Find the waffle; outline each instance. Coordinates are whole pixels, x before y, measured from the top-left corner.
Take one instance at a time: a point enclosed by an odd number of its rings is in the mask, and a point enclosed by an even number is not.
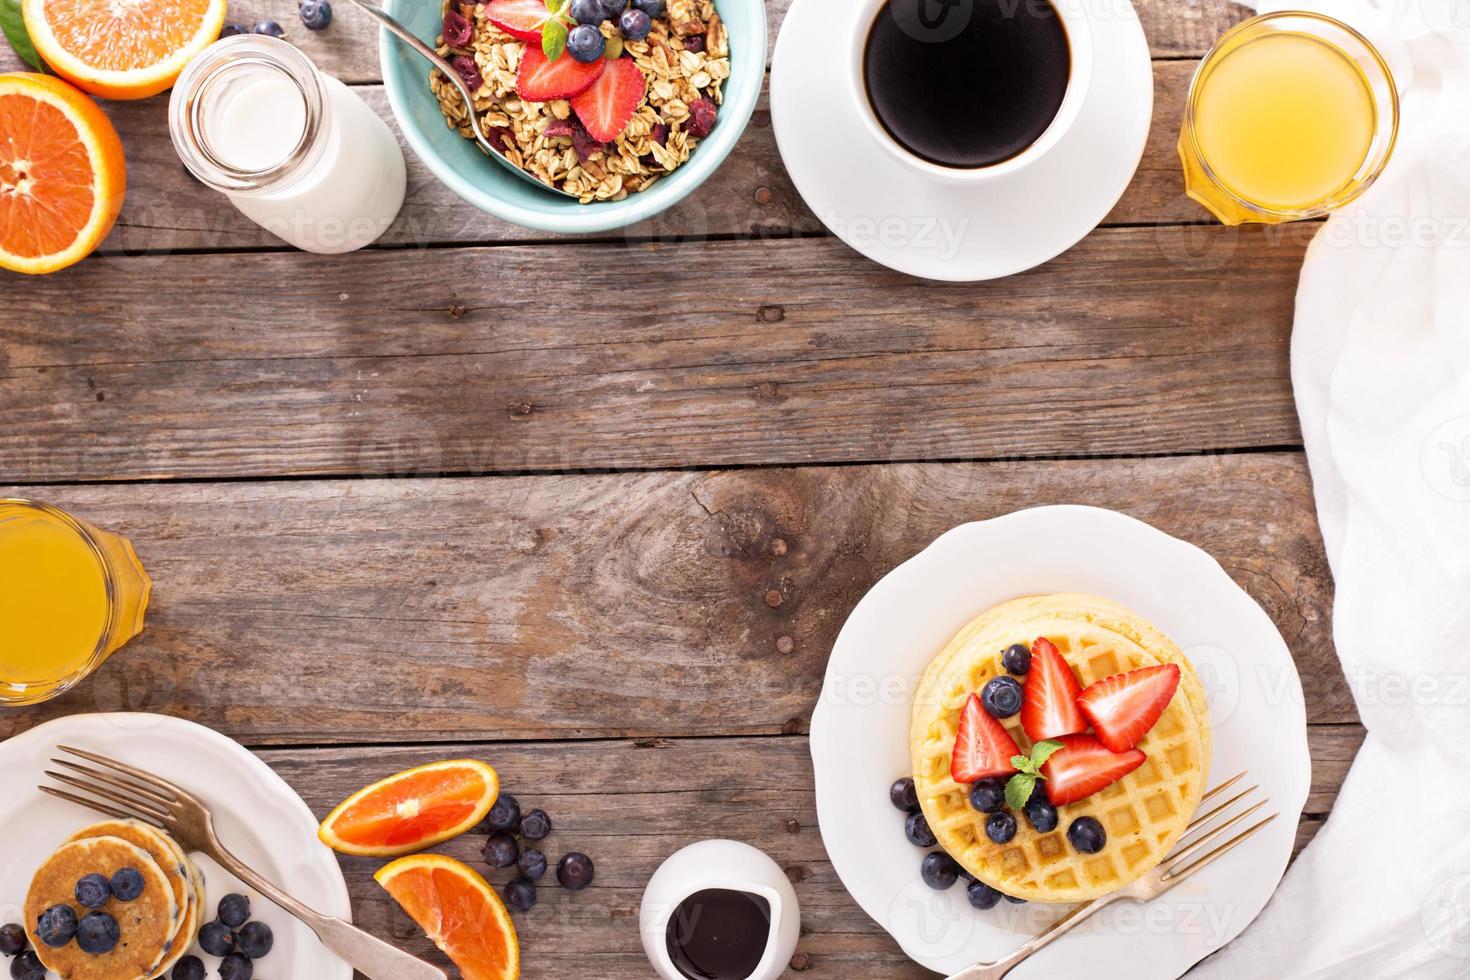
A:
[[[923,812],[940,845],[971,875],[1011,897],[1049,903],[1085,901],[1123,888],[1156,866],[1181,836],[1197,808],[1208,773],[1211,745],[1206,698],[1199,678],[1179,648],[1154,626],[1116,603],[1086,594],[1029,596],[999,605],[971,621],[931,663],[919,684],[912,713],[911,748],[914,777]],[[1038,834],[1022,814],[1017,814],[1018,832],[1008,844],[997,845],[985,835],[985,817],[968,805],[969,786],[957,783],[949,773],[960,711],[967,698],[1004,671],[1000,654],[1013,643],[1029,645],[1043,635],[1055,644],[1084,686],[1111,675],[1162,663],[1175,663],[1182,669],[1180,686],[1165,712],[1138,746],[1149,758],[1140,768],[1089,798],[1059,807],[1059,825],[1054,832]],[[1095,855],[1082,854],[1071,847],[1064,833],[1073,820],[1088,814],[1100,820],[1108,835],[1106,847]],[[1017,715],[1003,722],[1024,753],[1031,748]]]

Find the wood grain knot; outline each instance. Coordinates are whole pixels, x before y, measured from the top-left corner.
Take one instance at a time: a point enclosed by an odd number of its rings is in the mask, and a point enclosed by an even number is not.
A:
[[[804,972],[810,969],[812,964],[810,955],[804,952],[798,952],[791,957],[790,966],[793,971]]]
[[[512,402],[508,407],[508,413],[513,417],[525,417],[531,415],[535,409],[531,402]]]
[[[759,308],[757,315],[757,321],[764,323],[773,323],[785,321],[785,311],[783,306],[779,305],[764,305]]]
[[[788,635],[784,635],[777,638],[775,642],[775,647],[778,653],[785,655],[791,654],[794,650],[795,646],[794,639]]]
[[[783,603],[783,597],[780,591],[776,589],[769,589],[764,596],[764,600],[767,605],[772,608],[778,608]]]
[[[773,197],[772,193],[768,187],[762,186],[755,191],[754,198],[757,204],[766,205],[770,203]]]

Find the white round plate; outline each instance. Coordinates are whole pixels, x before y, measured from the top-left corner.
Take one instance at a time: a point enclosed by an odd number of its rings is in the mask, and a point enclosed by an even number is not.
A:
[[[930,660],[974,615],[1011,598],[1043,592],[1080,591],[1117,600],[1155,623],[1181,646],[1197,669],[1210,697],[1214,741],[1210,786],[1244,769],[1271,802],[1264,811],[1281,817],[1219,861],[1151,904],[1117,903],[1023,964],[1011,977],[1087,977],[1091,980],[1174,978],[1235,937],[1265,906],[1286,868],[1311,779],[1304,704],[1297,670],[1284,641],[1266,614],[1207,553],[1127,516],[1096,508],[1060,505],[1027,510],[953,529],[877,583],[852,612],[835,644],[811,730],[819,823],[826,849],[846,889],[916,962],[945,975],[1008,953],[1068,908],[1004,903],[985,913],[970,908],[962,882],[945,893],[926,888],[918,875],[922,853],[903,837],[903,816],[887,800],[890,783],[910,773],[908,737],[911,693]]]
[[[335,855],[316,839],[317,821],[296,793],[266,765],[232,739],[190,722],[151,713],[85,714],[56,720],[0,743],[0,773],[4,774],[5,794],[0,806],[0,826],[5,828],[5,846],[0,849],[0,921],[18,922],[31,879],[39,863],[75,832],[106,817],[38,792],[46,770],[60,743],[105,754],[179,784],[211,807],[221,841],[238,857],[295,898],[318,911],[350,921],[351,909],[347,888]],[[272,951],[257,967],[258,976],[320,980],[352,980],[351,967],[326,949],[307,928],[198,853],[192,856],[206,880],[209,922],[220,897],[235,891],[251,897],[252,917],[268,924],[276,937]],[[195,949],[213,976],[219,960]]]
[[[1053,150],[1022,171],[977,185],[959,186],[926,180],[874,145],[844,80],[844,64],[850,53],[831,39],[848,37],[862,4],[812,0],[795,0],[786,17],[772,57],[770,101],[773,125],[784,164],[809,207],[837,237],[872,260],[909,275],[944,281],[981,281],[1015,274],[1046,262],[1076,244],[1103,220],[1125,191],[1142,157],[1153,112],[1153,76],[1147,40],[1128,0],[1086,0],[1093,20],[1095,63],[1091,86],[1077,121]]]

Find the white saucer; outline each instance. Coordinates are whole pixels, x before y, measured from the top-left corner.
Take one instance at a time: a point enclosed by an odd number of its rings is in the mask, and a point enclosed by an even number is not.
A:
[[[106,817],[37,791],[43,777],[58,744],[93,750],[154,773],[191,791],[212,808],[220,838],[234,854],[292,896],[323,913],[351,921],[350,899],[337,859],[316,837],[317,821],[298,795],[264,763],[231,739],[193,723],[160,715],[119,713],[72,716],[51,722],[0,743],[0,768],[6,788],[0,812],[6,843],[0,854],[0,922],[19,922],[26,892],[38,864],[73,833]],[[252,917],[270,925],[275,939],[273,950],[257,964],[257,976],[319,980],[352,980],[352,968],[324,947],[309,929],[202,856],[191,855],[207,881],[206,921],[213,920],[218,900],[232,891],[250,896]],[[195,947],[213,977],[219,961]]]
[[[1025,170],[980,185],[960,186],[932,182],[905,168],[873,142],[843,81],[843,66],[850,53],[832,41],[849,35],[861,4],[813,0],[794,0],[780,33],[772,60],[770,101],[773,125],[784,164],[809,207],[838,238],[874,261],[909,275],[945,281],[978,281],[1003,277],[1040,265],[1073,246],[1099,224],[1121,197],[1141,161],[1150,125],[1154,95],[1152,69],[1146,38],[1132,6],[1125,0],[1086,0],[1093,19],[1095,65],[1091,86],[1077,121],[1052,151]]]
[[[819,824],[827,852],[847,890],[917,963],[946,975],[1009,952],[1057,918],[1066,907],[1001,904],[986,913],[970,908],[962,882],[944,893],[927,888],[918,876],[922,854],[903,835],[903,816],[888,801],[888,786],[910,772],[908,734],[911,693],[928,662],[965,623],[994,604],[1026,594],[1076,590],[1117,600],[1155,623],[1183,647],[1209,693],[1214,741],[1210,786],[1245,769],[1281,817],[1237,849],[1153,903],[1118,903],[1021,965],[1011,976],[1136,980],[1174,978],[1239,934],[1265,906],[1286,868],[1311,780],[1300,677],[1285,643],[1265,612],[1203,551],[1122,514],[1088,507],[1042,507],[956,528],[886,576],[859,602],[836,641],[811,729]]]

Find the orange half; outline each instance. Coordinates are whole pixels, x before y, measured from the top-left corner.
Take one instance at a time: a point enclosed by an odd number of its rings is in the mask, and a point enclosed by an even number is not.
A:
[[[320,826],[318,834],[322,842],[341,854],[393,857],[429,847],[466,832],[483,820],[499,796],[498,773],[486,764],[472,760],[452,760],[416,767],[389,777],[354,794],[335,809]]]
[[[127,181],[123,147],[111,122],[87,96],[55,77],[29,73],[0,74],[0,268],[30,274],[45,274],[70,266],[92,252],[109,233],[122,206]]]
[[[142,99],[170,88],[188,62],[219,37],[226,12],[226,0],[21,0],[22,18],[39,55],[56,73],[91,94],[112,99]]]
[[[465,980],[515,980],[519,976],[520,954],[517,934],[509,912],[483,877],[464,863],[442,855],[427,854],[400,858],[379,870],[374,878],[455,964]]]

